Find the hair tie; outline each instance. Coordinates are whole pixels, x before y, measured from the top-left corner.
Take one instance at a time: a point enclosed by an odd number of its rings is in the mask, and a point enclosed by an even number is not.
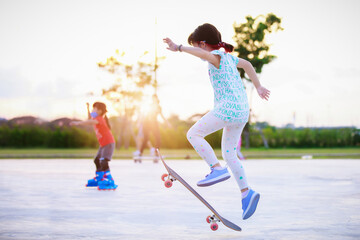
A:
[[[226,45],[225,42],[220,42],[219,41],[218,46],[221,47],[225,48]]]
[[[224,48],[226,50],[224,51],[228,53],[232,52],[234,47],[231,45],[224,42],[219,42],[217,46],[220,48]]]

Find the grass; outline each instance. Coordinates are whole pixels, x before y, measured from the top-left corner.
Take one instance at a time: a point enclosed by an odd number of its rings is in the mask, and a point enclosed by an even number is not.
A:
[[[262,148],[250,149],[243,149],[242,152],[245,157],[249,159],[269,159],[273,158],[280,159],[299,159],[305,155],[310,155],[315,159],[328,158],[335,159],[360,159],[360,147],[355,148],[317,148],[295,149],[266,149]],[[98,150],[96,149],[41,149],[37,148],[17,149],[12,149],[6,148],[4,149],[0,149],[0,159],[19,158],[23,159],[40,158],[93,158]],[[188,156],[192,159],[201,159],[193,149],[162,149],[161,153],[171,159],[183,159]],[[134,148],[126,149],[116,149],[113,158],[116,159],[131,159]],[[221,158],[221,149],[215,149],[216,155]],[[150,151],[146,150],[144,155],[148,155]]]

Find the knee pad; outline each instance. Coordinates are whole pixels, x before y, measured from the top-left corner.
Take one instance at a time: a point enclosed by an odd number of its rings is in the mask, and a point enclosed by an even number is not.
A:
[[[100,161],[101,171],[107,171],[109,170],[109,166],[108,163],[110,160],[106,158],[101,158]]]
[[[94,160],[94,162],[96,166],[97,171],[100,171],[101,169],[100,161],[99,157],[96,157]]]

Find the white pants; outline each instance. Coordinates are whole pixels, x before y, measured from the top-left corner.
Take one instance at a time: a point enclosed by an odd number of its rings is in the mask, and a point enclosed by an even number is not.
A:
[[[194,148],[203,159],[207,162],[210,167],[212,167],[219,162],[216,156],[214,151],[208,142],[203,138],[206,136],[223,128],[222,142],[221,143],[222,155],[227,164],[230,168],[237,182],[240,189],[244,189],[248,187],[248,185],[244,169],[240,161],[237,156],[236,152],[236,148],[238,143],[241,136],[242,131],[246,123],[232,123],[224,121],[218,118],[210,111],[191,127],[187,134],[187,138]]]

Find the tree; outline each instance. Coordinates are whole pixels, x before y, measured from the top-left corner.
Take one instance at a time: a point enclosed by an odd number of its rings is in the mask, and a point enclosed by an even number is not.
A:
[[[151,87],[152,80],[151,69],[151,64],[145,63],[138,60],[137,65],[133,64],[129,64],[125,63],[125,52],[119,53],[119,50],[116,50],[116,54],[106,59],[106,62],[99,62],[98,66],[103,69],[110,73],[115,75],[115,82],[112,86],[107,89],[103,89],[103,95],[107,97],[114,105],[115,107],[121,115],[125,113],[129,112],[129,110],[134,109],[141,99],[142,99],[143,93],[142,89],[150,85]],[[143,56],[147,54],[146,51]]]
[[[158,60],[163,58],[155,57],[155,61],[143,61],[148,55],[147,51],[142,55],[136,63],[127,63],[125,51],[120,53],[117,49],[114,56],[107,58],[105,62],[99,62],[98,66],[111,74],[115,74],[115,82],[111,87],[104,89],[102,94],[111,101],[114,107],[118,112],[122,119],[121,121],[125,127],[121,129],[121,133],[128,135],[131,128],[131,119],[141,104],[146,93],[150,94],[156,92],[158,85],[156,77],[156,71],[158,67]],[[120,138],[118,142],[121,142]]]
[[[235,52],[238,53],[238,57],[248,60],[254,67],[256,72],[260,74],[264,65],[268,64],[273,61],[277,56],[269,54],[270,45],[265,42],[265,37],[270,33],[282,30],[284,29],[281,26],[281,19],[274,14],[270,13],[265,16],[264,15],[260,15],[254,18],[250,16],[246,16],[246,23],[234,23],[233,27],[234,27],[235,34],[233,38],[236,43]],[[250,134],[250,130],[249,126],[251,117],[251,114],[249,120],[244,129],[245,140],[246,144],[246,148],[249,148],[250,144],[249,138]],[[245,75],[245,71],[243,69],[239,69],[240,75],[242,79],[246,79],[248,81],[252,81]],[[250,102],[250,114],[251,112],[251,100]],[[265,140],[264,144],[267,145]]]

